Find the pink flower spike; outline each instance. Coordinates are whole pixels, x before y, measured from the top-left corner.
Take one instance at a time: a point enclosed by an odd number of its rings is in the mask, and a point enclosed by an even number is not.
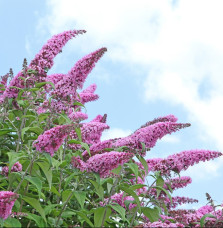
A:
[[[18,197],[19,196],[15,193],[10,191],[0,191],[0,218],[4,219],[4,220],[8,218],[8,216],[12,213],[12,209],[16,200]]]
[[[113,146],[115,147],[128,146],[133,149],[142,149],[142,147],[141,143],[145,143],[146,148],[150,148],[154,147],[158,139],[160,139],[164,136],[168,134],[170,134],[179,130],[180,129],[190,126],[191,125],[186,123],[186,124],[171,122],[160,122],[141,128],[136,131],[131,135],[117,140],[114,144]],[[145,152],[141,155],[145,156]]]
[[[122,165],[130,160],[130,159],[135,155],[131,153],[119,152],[111,151],[113,152],[106,152],[102,154],[97,154],[89,158],[86,163],[86,168],[87,172],[94,172],[99,173],[101,177],[105,177],[109,175],[111,170],[118,167],[120,165]]]
[[[51,130],[46,131],[41,135],[33,142],[33,147],[36,147],[36,151],[37,150],[41,152],[45,152],[50,153],[51,156],[53,156],[55,151],[57,151],[64,141],[65,137],[66,138],[70,131],[72,126],[70,125],[60,125],[55,127],[50,129]]]
[[[161,159],[148,159],[146,160],[148,164],[150,170],[155,171],[161,171],[162,174],[169,175],[171,171],[179,172],[183,170],[187,170],[189,166],[193,166],[195,163],[199,163],[201,161],[206,161],[222,156],[222,153],[220,152],[205,150],[192,150],[188,151],[184,151],[173,155],[168,156],[167,158]]]
[[[99,154],[103,153],[105,148],[111,148],[112,144],[112,140],[107,140],[93,144],[89,149],[90,149],[91,156],[96,155],[94,154]],[[85,160],[89,159],[89,155],[87,151],[84,151],[82,154],[84,160]]]
[[[88,119],[88,115],[86,113],[78,112],[72,112],[68,115],[71,120],[79,122],[83,120],[84,120]]]
[[[74,83],[76,88],[78,88],[82,89],[84,83],[86,78],[90,72],[91,72],[94,67],[96,62],[100,59],[107,50],[106,48],[102,48],[97,50],[96,51],[89,54],[78,61],[75,65],[68,73],[68,77],[72,78],[72,80],[76,83]]]
[[[18,162],[17,162],[12,166],[11,171],[12,172],[18,172],[22,171],[22,165]],[[8,166],[4,166],[2,169],[2,175],[3,175],[7,177],[9,172],[9,167]]]
[[[153,120],[148,122],[140,127],[141,128],[148,127],[146,126],[152,125],[159,122],[177,122],[178,118],[171,114],[163,117],[154,118],[156,119]]]
[[[97,87],[96,84],[93,84],[91,85],[87,88],[84,90],[79,94],[81,99],[81,103],[85,104],[85,103],[97,100],[100,97],[96,94],[94,94],[95,91]]]
[[[59,34],[55,35],[50,39],[47,42],[42,48],[40,51],[31,62],[28,68],[35,70],[39,73],[40,76],[46,76],[46,71],[48,71],[53,65],[53,60],[56,55],[61,52],[62,49],[69,40],[79,34],[82,34],[86,32],[83,30],[69,30],[71,31],[66,31]]]

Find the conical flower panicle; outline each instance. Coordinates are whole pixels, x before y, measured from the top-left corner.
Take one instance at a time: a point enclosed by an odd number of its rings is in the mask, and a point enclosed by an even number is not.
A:
[[[166,158],[162,159],[148,159],[146,160],[151,171],[161,171],[162,174],[169,175],[171,171],[179,172],[183,170],[187,170],[189,166],[193,166],[195,163],[199,163],[201,161],[206,161],[222,156],[222,153],[220,152],[205,150],[192,150],[188,151],[184,151],[177,154],[171,155]]]
[[[163,187],[168,190],[169,189],[168,185],[170,186],[172,190],[176,190],[177,189],[186,187],[188,184],[192,183],[192,181],[191,177],[187,176],[180,176],[182,177],[173,178],[170,180],[169,181],[165,181],[165,183]]]
[[[155,118],[155,119],[146,123],[139,128],[143,128],[154,124],[160,122],[177,122],[178,118],[171,114],[163,117],[161,117]]]
[[[99,122],[93,122],[91,121],[87,123],[83,123],[82,127],[81,128],[82,141],[86,143],[91,144],[99,143],[100,141],[101,135],[102,137],[102,132],[107,129],[109,129],[109,127],[107,124]],[[78,139],[78,137],[75,131],[71,131],[70,133],[70,137],[73,139]],[[71,144],[70,143],[70,148],[77,149],[79,145]]]
[[[86,163],[87,163],[87,167],[86,167],[88,172],[94,172],[99,173],[101,177],[105,177],[109,175],[110,171],[116,168],[120,165],[122,165],[130,160],[130,159],[135,155],[131,153],[119,152],[114,151],[110,152],[106,152],[102,154],[97,154],[89,158]]]
[[[68,73],[68,74],[72,79],[75,83],[75,86],[78,88],[82,89],[85,80],[94,67],[96,62],[100,59],[107,50],[107,48],[103,48],[96,50],[96,51],[89,54],[78,61],[75,65]]]
[[[62,144],[72,128],[72,126],[70,125],[60,125],[46,131],[41,135],[33,142],[33,147],[37,148],[35,149],[41,152],[46,152],[53,156],[55,151],[57,151]]]
[[[191,198],[187,197],[182,197],[178,196],[172,197],[172,204],[171,202],[169,198],[170,197],[164,196],[166,197],[161,196],[161,197],[158,198],[163,201],[166,205],[168,209],[173,209],[177,207],[179,205],[193,203],[198,203],[198,200],[196,199]]]
[[[175,132],[179,130],[180,129],[190,126],[191,125],[186,123],[186,124],[171,122],[159,122],[152,125],[147,126],[139,129],[131,135],[120,139],[118,140],[114,143],[114,147],[128,146],[132,148],[133,149],[142,149],[142,147],[141,143],[145,143],[146,148],[150,148],[154,147],[158,139],[160,139],[164,136],[173,132]],[[145,153],[142,155],[145,156]]]
[[[55,90],[51,93],[54,95],[59,98],[64,99],[66,99],[66,97],[71,95],[74,100],[76,97],[76,92],[78,88],[82,89],[85,80],[94,67],[96,62],[99,60],[107,49],[106,48],[102,48],[84,57],[76,63],[74,67],[59,81],[55,84]]]
[[[96,94],[94,94],[95,91],[97,87],[96,84],[93,84],[91,85],[87,88],[81,92],[79,94],[81,103],[84,104],[88,102],[94,101],[98,99],[100,97]]]
[[[132,203],[129,204],[129,208],[126,207],[125,203],[126,199],[128,201],[132,201],[133,203],[134,199],[134,198],[130,196],[125,196],[123,192],[119,192],[121,193],[115,193],[115,194],[111,196],[111,201],[112,203],[116,203],[120,205],[122,207],[126,209],[132,210],[131,209],[137,206],[136,204]],[[109,200],[109,198],[105,198],[103,202],[100,202],[100,205],[103,206],[107,205]]]
[[[62,80],[66,75],[67,74],[60,74],[62,73],[58,74],[47,75],[46,80],[47,81],[49,81],[55,84]],[[51,86],[50,87],[51,89]]]
[[[18,162],[17,162],[12,166],[11,171],[12,172],[18,172],[22,171],[22,164],[21,164]],[[2,169],[2,175],[6,176],[7,177],[9,173],[9,167],[8,166],[4,166]]]
[[[10,191],[0,191],[0,218],[5,220],[6,219],[7,219],[12,212],[12,209],[16,200],[18,197],[19,196],[15,193]]]
[[[108,148],[112,148],[112,140],[104,140],[106,141],[99,142],[92,145],[91,145],[89,149],[90,149],[91,155],[92,156],[96,154],[100,154],[104,152],[104,149]],[[87,151],[84,151],[82,154],[84,160],[85,160],[89,159],[89,155]]]
[[[19,90],[14,88],[10,88],[10,87],[15,86],[15,87],[24,88],[24,81],[19,77],[25,77],[29,76],[28,71],[30,70],[35,72],[34,78],[32,79],[30,78],[27,82],[27,84],[31,84],[32,87],[35,82],[42,82],[46,81],[46,78],[47,72],[53,65],[53,60],[56,55],[61,52],[62,49],[69,40],[79,34],[81,34],[85,32],[84,30],[69,30],[71,31],[66,31],[62,33],[55,35],[50,39],[47,42],[42,48],[40,51],[31,62],[27,68],[20,72],[10,81],[9,85],[6,89],[1,99],[5,99],[7,97],[12,98],[16,98],[18,94]]]
[[[40,51],[31,62],[28,68],[32,69],[38,72],[39,76],[44,77],[46,76],[46,72],[53,66],[53,60],[57,54],[61,52],[62,49],[69,40],[79,34],[82,34],[86,32],[83,30],[69,30],[53,36],[52,38],[48,40],[46,44],[44,45]]]
[[[88,115],[85,113],[79,112],[71,111],[69,115],[68,116],[72,121],[79,122],[83,120],[84,120],[88,119]]]
[[[97,154],[91,157],[85,162],[81,160],[81,159],[77,157],[73,157],[71,162],[74,167],[78,168],[82,171],[86,170],[88,172],[93,172],[98,173],[101,177],[105,177],[109,176],[111,170],[115,169],[116,168],[120,165],[122,165],[130,160],[134,155],[130,153],[112,151],[108,153],[108,152],[101,154]]]

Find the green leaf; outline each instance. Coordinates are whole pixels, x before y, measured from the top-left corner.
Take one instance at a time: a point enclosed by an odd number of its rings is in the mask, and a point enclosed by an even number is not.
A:
[[[148,174],[148,165],[145,159],[140,155],[137,156],[137,157],[143,166],[146,171],[146,174]]]
[[[160,176],[159,175],[156,181],[156,186],[158,186],[162,188],[164,184],[164,181],[162,177]],[[157,189],[157,197],[158,197],[161,191],[160,189]]]
[[[89,219],[86,215],[87,214],[85,214],[81,211],[77,211],[76,213],[82,218],[92,227],[94,227],[94,225]]]
[[[55,87],[53,83],[51,82],[39,82],[41,83],[36,83],[35,86],[36,88],[40,88],[47,84],[50,84],[54,90],[55,88]]]
[[[41,133],[42,135],[43,130],[41,128],[37,127],[26,127],[24,128],[23,128],[21,132],[22,140],[23,140],[25,132],[28,131],[29,132],[33,132],[39,136]]]
[[[200,226],[203,227],[204,227],[205,223],[205,219],[208,217],[209,218],[215,218],[217,217],[211,214],[205,214],[200,220]]]
[[[139,189],[148,185],[140,184],[135,184],[137,185],[133,185],[128,188],[132,189],[134,192],[134,190]]]
[[[125,221],[126,220],[125,215],[125,209],[118,204],[113,204],[108,206],[111,206],[113,210],[117,211],[121,216],[121,218]]]
[[[72,192],[71,190],[66,190],[62,192],[62,202],[64,203],[68,198]]]
[[[18,160],[25,157],[22,153],[10,152],[6,153],[8,154],[9,160],[9,171],[11,171],[12,166],[18,161],[20,161]]]
[[[135,175],[137,181],[138,178],[138,165],[134,163],[127,163],[129,167],[133,172]]]
[[[41,196],[42,184],[41,180],[37,177],[26,176],[25,179],[29,181],[31,183],[37,188],[39,194],[39,198]]]
[[[52,183],[52,170],[47,162],[39,162],[37,163],[42,170],[43,172],[46,177],[49,184],[49,188],[51,189]]]
[[[47,222],[46,220],[45,213],[42,207],[41,206],[39,201],[33,198],[27,197],[28,196],[24,196],[22,197],[24,201],[25,201],[29,204],[41,215],[45,222]]]
[[[152,209],[153,208],[143,207],[141,208],[144,215],[148,218],[149,218],[150,222],[154,222],[159,220],[159,211],[157,207],[156,209],[156,207]]]
[[[79,128],[75,128],[75,131],[78,137],[79,141],[82,141],[81,129]]]
[[[169,199],[170,199],[172,205],[172,198],[169,192],[165,189],[159,186],[153,186],[152,188],[158,189],[165,192]]]
[[[10,129],[0,129],[0,136],[3,135],[5,135],[11,132],[16,132],[16,130]]]
[[[46,227],[46,224],[41,216],[35,215],[37,214],[25,213],[27,214],[26,218],[34,221],[38,227]]]
[[[118,167],[110,171],[113,173],[118,175],[120,173],[122,166],[120,164]]]
[[[82,103],[76,101],[76,102],[73,103],[73,107],[74,105],[79,106],[86,108],[85,107]]]
[[[138,207],[140,208],[140,202],[139,198],[135,192],[131,189],[123,186],[121,186],[120,189],[124,191],[124,192],[128,194],[134,198],[136,202]]]
[[[81,142],[82,147],[84,147],[87,151],[90,157],[91,157],[91,155],[89,147],[87,143],[85,143]]]
[[[19,100],[20,100],[23,93],[25,92],[24,89],[21,89],[18,94],[17,99],[17,103],[18,101]]]
[[[86,198],[86,192],[80,191],[75,191],[74,194],[76,198],[82,209],[83,209]]]
[[[104,191],[103,187],[96,182],[92,180],[89,180],[93,185],[95,187],[96,193],[103,201],[104,198]]]
[[[94,226],[97,227],[101,227],[102,225],[103,219],[105,215],[104,223],[105,221],[106,223],[106,221],[109,217],[111,213],[111,209],[107,207],[107,211],[105,207],[101,207],[97,208],[94,212]],[[106,216],[105,214],[106,212]]]
[[[67,186],[69,184],[72,179],[73,178],[75,178],[73,177],[77,175],[74,173],[72,174],[67,178],[66,179],[64,187],[65,190]]]
[[[17,228],[21,227],[21,224],[18,219],[9,217],[4,221],[4,227],[8,227],[12,228],[15,227],[19,227]]]

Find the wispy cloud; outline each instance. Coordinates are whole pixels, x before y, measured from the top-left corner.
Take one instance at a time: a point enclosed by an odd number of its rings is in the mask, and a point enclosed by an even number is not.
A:
[[[170,103],[180,105],[187,111],[190,121],[199,123],[200,129],[199,133],[202,140],[214,140],[219,149],[223,150],[222,132],[223,124],[221,120],[223,115],[223,110],[220,105],[223,104],[223,82],[222,77],[223,47],[222,43],[223,37],[222,28],[223,13],[222,15],[223,2],[220,0],[213,1],[193,0],[182,1],[140,0],[138,2],[125,0],[121,1],[116,0],[108,2],[101,0],[97,0],[93,1],[89,0],[84,1],[68,0],[61,1],[57,0],[47,0],[50,11],[46,18],[42,18],[39,28],[43,28],[47,25],[52,34],[74,27],[78,29],[86,29],[88,32],[87,38],[88,48],[104,45],[108,47],[109,51],[107,57],[113,60],[122,61],[127,64],[140,64],[143,69],[148,72],[144,79],[144,97],[146,102],[156,99],[160,99]],[[77,39],[78,48],[86,49],[85,42],[79,42]]]
[[[111,128],[113,129],[109,129],[109,130],[104,132],[102,136],[102,140],[112,139],[115,138],[124,137],[129,135],[133,132],[130,130],[126,130],[118,128]]]

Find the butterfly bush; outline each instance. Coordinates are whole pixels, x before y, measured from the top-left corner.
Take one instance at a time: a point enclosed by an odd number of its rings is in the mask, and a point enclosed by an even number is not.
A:
[[[11,172],[18,172],[22,171],[22,164],[19,163],[21,162],[16,162],[13,166],[12,165]],[[2,169],[2,175],[7,176],[8,176],[9,172],[9,167],[8,166],[4,166]]]
[[[177,174],[202,161],[208,161],[222,156],[222,152],[200,149],[184,151],[171,155],[166,158],[151,158],[149,151],[165,136],[189,127],[190,123],[180,123],[177,118],[172,114],[156,118],[144,124],[128,136],[102,140],[103,131],[108,131],[110,127],[107,123],[107,114],[95,116],[90,122],[84,105],[89,102],[95,101],[100,97],[95,92],[98,85],[92,84],[84,89],[84,83],[96,64],[106,52],[106,48],[100,48],[77,61],[67,73],[48,74],[54,63],[55,56],[60,53],[67,42],[74,37],[85,32],[85,30],[68,30],[50,38],[29,64],[25,60],[21,71],[12,78],[12,72],[1,77],[0,82],[1,125],[0,134],[0,151],[2,158],[1,185],[0,198],[0,218],[5,220],[6,227],[15,218],[22,227],[89,227],[191,227],[223,225],[223,218],[222,211],[215,206],[212,199],[208,196],[209,205],[203,206],[196,210],[188,209],[179,209],[178,205],[197,203],[198,200],[183,196],[177,196],[171,197],[172,191],[183,188],[192,183],[191,177],[185,176],[173,177]],[[8,163],[12,164],[11,173],[18,172],[9,176]],[[150,183],[147,176],[154,178],[154,182]],[[210,217],[204,218],[208,213]]]
[[[58,149],[62,144],[69,133],[69,129],[72,127],[69,125],[65,125],[61,126],[57,126],[49,130],[44,132],[43,134],[39,136],[37,140],[33,142],[33,147],[35,147],[37,151],[44,152],[46,152],[53,156],[55,151],[59,150]]]
[[[16,193],[9,191],[0,191],[0,218],[5,219],[3,220],[7,219],[10,214],[11,214],[13,205],[14,205],[14,203],[17,198],[18,197]]]
[[[100,174],[101,177],[105,177],[109,175],[110,171],[127,162],[133,157],[133,154],[129,153],[112,151],[113,152],[106,152],[102,154],[97,154],[91,157],[85,162],[81,160],[81,159],[77,157],[73,157],[72,160],[72,164],[75,168],[79,168],[80,170],[90,172],[94,172]]]

